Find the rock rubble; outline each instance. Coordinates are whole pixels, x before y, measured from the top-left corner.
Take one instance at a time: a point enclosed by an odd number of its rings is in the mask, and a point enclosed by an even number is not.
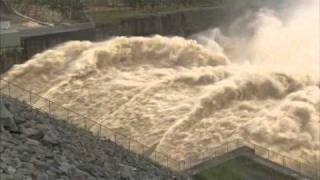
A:
[[[0,151],[1,155],[0,162],[0,180],[106,180],[175,180],[186,179],[188,178],[176,174],[147,159],[128,151],[108,140],[99,140],[91,133],[66,122],[62,120],[51,119],[47,114],[38,111],[25,104],[6,97],[0,105],[0,132],[1,138]]]

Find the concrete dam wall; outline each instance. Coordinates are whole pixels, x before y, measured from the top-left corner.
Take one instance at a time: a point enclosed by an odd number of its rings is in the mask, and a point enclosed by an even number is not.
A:
[[[225,9],[220,7],[211,7],[209,8],[194,8],[187,10],[173,12],[167,13],[160,13],[151,15],[139,16],[131,17],[122,19],[119,24],[115,25],[106,25],[100,26],[96,28],[96,36],[97,40],[104,39],[113,36],[117,36],[121,35],[126,36],[145,36],[157,34],[169,36],[181,36],[185,37],[190,35],[196,33],[203,31],[211,27],[219,26],[227,18]]]

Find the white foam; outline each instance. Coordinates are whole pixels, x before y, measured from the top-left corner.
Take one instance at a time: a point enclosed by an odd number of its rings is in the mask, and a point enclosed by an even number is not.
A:
[[[306,17],[307,22],[296,31],[289,31],[290,28],[295,28],[293,21],[286,26],[281,24],[276,27],[278,34],[274,35],[274,26],[269,26],[265,23],[257,30],[262,33],[255,36],[246,52],[256,52],[248,64],[231,63],[223,53],[224,47],[219,47],[216,43],[207,48],[192,40],[188,40],[178,37],[168,37],[156,36],[148,38],[140,37],[120,37],[98,43],[76,41],[67,43],[37,55],[23,65],[17,65],[4,75],[4,78],[21,86],[31,88],[42,95],[91,118],[101,122],[111,128],[128,135],[148,145],[160,144],[156,148],[178,158],[182,158],[203,152],[207,148],[214,147],[225,141],[240,137],[271,148],[307,162],[316,163],[317,155],[320,151],[319,134],[320,96],[318,69],[319,52],[315,43],[312,39],[313,35],[294,36],[310,29],[309,21]],[[291,37],[294,42],[297,37],[301,43],[298,47],[287,42]],[[318,37],[319,32],[311,31]]]

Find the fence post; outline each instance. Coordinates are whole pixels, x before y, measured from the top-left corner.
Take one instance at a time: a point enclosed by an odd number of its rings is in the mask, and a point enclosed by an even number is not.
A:
[[[145,152],[144,146],[143,144],[142,147],[142,151],[143,157]]]
[[[206,147],[206,149],[205,153],[206,151],[205,155],[208,159],[208,156],[210,159],[209,155],[210,157],[209,149],[210,148]]]
[[[46,100],[48,101],[48,113],[50,117],[51,115],[51,106],[50,108],[51,105],[50,100]]]
[[[67,109],[67,120],[69,123],[70,118],[69,120],[69,111]]]
[[[200,156],[202,156],[200,158],[202,163],[204,160],[204,151],[203,153],[202,151]]]
[[[129,138],[128,141],[128,148],[130,152],[131,150],[131,138]]]
[[[0,78],[0,103],[1,105],[4,104],[4,100],[2,99],[4,99],[2,95],[2,90],[1,86],[2,80]]]
[[[118,135],[114,134],[114,151],[116,150],[117,142],[117,136]],[[111,139],[112,139],[112,138],[111,137]],[[113,152],[113,153],[114,153],[115,152]]]
[[[8,85],[8,94],[10,98],[11,96],[11,92],[10,83],[8,82],[7,81]]]
[[[29,104],[32,105],[32,95],[30,89],[29,92]]]
[[[168,165],[168,163],[169,159],[167,155],[166,156],[166,167],[169,168]]]
[[[227,143],[226,146],[227,152],[229,152],[228,144],[230,143]]]
[[[85,118],[85,130],[86,130],[90,129],[88,127],[88,120],[89,119]]]

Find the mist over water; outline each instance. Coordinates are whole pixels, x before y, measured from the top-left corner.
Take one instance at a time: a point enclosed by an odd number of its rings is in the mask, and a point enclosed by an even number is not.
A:
[[[248,28],[250,32],[248,36],[229,36],[217,29],[194,36],[195,40],[189,40],[178,37],[118,37],[100,43],[74,41],[66,43],[35,56],[23,65],[17,65],[4,75],[6,79],[36,92],[52,100],[102,123],[111,128],[128,135],[150,146],[157,144],[157,149],[181,159],[204,152],[208,148],[217,146],[225,141],[242,138],[313,164],[319,163],[320,144],[319,135],[320,117],[319,24],[319,1],[309,1],[298,6],[283,20],[270,10],[263,9],[255,14]]]

